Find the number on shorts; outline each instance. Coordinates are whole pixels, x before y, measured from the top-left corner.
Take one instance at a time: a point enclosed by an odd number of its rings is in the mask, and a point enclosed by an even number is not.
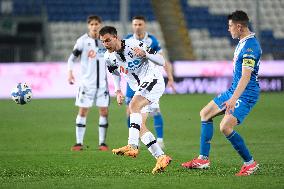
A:
[[[147,91],[148,89],[149,93],[157,82],[157,79],[153,79],[153,81],[151,82],[143,82],[140,86],[139,91],[143,90],[145,87]]]
[[[235,108],[238,108],[240,106],[240,102],[242,102],[239,98],[236,102]]]

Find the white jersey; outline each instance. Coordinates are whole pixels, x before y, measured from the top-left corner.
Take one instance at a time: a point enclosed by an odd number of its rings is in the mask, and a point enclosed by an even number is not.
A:
[[[81,70],[82,85],[93,88],[103,88],[107,87],[107,86],[106,64],[104,58],[104,54],[106,50],[102,43],[99,39],[95,39],[91,37],[87,34],[83,34],[77,41],[74,47],[73,51],[73,55],[76,57],[80,56]],[[68,63],[69,65],[69,60]]]
[[[118,72],[121,74],[123,74],[126,80],[129,84],[132,90],[136,91],[138,90],[138,86],[142,84],[141,81],[145,80],[146,77],[156,78],[160,80],[163,80],[161,69],[162,66],[156,64],[152,62],[146,58],[141,58],[135,55],[133,49],[135,47],[141,48],[151,54],[157,53],[154,51],[141,41],[133,39],[122,40],[122,48],[121,52],[116,52],[110,53],[107,51],[104,56],[109,70],[111,72]]]

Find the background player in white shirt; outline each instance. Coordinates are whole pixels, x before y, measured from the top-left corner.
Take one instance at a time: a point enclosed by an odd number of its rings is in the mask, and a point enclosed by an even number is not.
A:
[[[138,155],[139,134],[142,142],[146,145],[153,156],[158,160],[152,172],[154,174],[163,171],[168,166],[171,161],[171,158],[165,154],[159,145],[158,145],[154,136],[147,128],[145,124],[149,112],[151,112],[151,106],[159,102],[159,99],[162,95],[165,89],[164,80],[161,71],[161,66],[164,66],[165,60],[162,55],[155,52],[141,41],[133,39],[122,40],[118,38],[116,28],[109,26],[105,26],[100,31],[100,38],[104,45],[108,50],[105,54],[105,59],[109,70],[113,75],[118,104],[123,104],[123,95],[120,88],[120,74],[123,74],[130,87],[136,92],[129,105],[130,113],[130,123],[128,145],[111,151],[115,154],[133,157]]]
[[[103,56],[106,50],[99,39],[99,30],[100,30],[102,21],[101,18],[95,15],[90,15],[87,20],[89,32],[81,36],[77,41],[74,47],[73,52],[70,56],[68,60],[68,82],[72,85],[75,81],[73,73],[73,65],[76,58],[80,57],[81,69],[81,80],[75,104],[79,107],[79,111],[76,120],[76,144],[70,149],[76,151],[83,150],[83,141],[86,128],[86,120],[89,110],[93,106],[94,102],[99,109],[100,118],[99,116],[99,150],[104,151],[108,150],[108,147],[105,142],[108,125],[108,117],[109,95],[106,71],[106,66],[105,61]]]
[[[132,19],[132,27],[133,33],[126,36],[125,39],[135,39],[143,42],[144,43],[153,50],[157,52],[162,54],[162,50],[160,45],[156,37],[146,32],[146,18],[143,16],[134,16]],[[165,147],[163,140],[164,132],[163,128],[164,124],[163,117],[160,110],[159,103],[157,103],[157,107],[153,109],[152,115],[154,119],[154,127],[156,132],[157,140],[158,144],[163,148]],[[174,81],[172,73],[172,66],[170,62],[166,61],[165,64],[164,68],[167,74],[168,78],[167,86],[171,88],[174,93],[175,93]],[[127,117],[128,127],[130,127],[129,107],[128,106],[130,102],[134,95],[135,91],[132,90],[128,84],[127,85],[126,93],[125,98],[126,96],[125,100],[127,107]]]

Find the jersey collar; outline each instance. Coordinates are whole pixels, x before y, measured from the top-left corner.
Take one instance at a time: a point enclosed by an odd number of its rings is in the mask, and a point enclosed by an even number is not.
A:
[[[139,39],[135,33],[133,34],[133,38],[140,41],[143,41],[148,38],[148,32],[145,32],[145,35],[143,39]]]
[[[241,43],[247,40],[247,39],[255,37],[255,33],[250,33],[249,35],[239,41],[239,43]]]

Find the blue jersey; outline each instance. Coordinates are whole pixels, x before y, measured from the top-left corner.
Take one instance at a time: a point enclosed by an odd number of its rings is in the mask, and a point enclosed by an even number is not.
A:
[[[144,43],[153,50],[154,50],[158,53],[162,51],[161,47],[158,41],[153,35],[149,34],[146,31],[144,38],[142,39],[138,39],[136,35],[134,34],[129,34],[124,38],[127,39],[131,38],[133,39],[140,40],[138,41],[143,41],[143,43]]]
[[[244,98],[248,100],[257,100],[259,95],[260,90],[258,80],[258,73],[259,69],[260,59],[262,52],[260,45],[254,34],[253,33],[241,40],[240,40],[235,50],[234,55],[234,62],[233,60],[234,65],[233,78],[232,84],[229,90],[232,92],[235,91],[240,79],[242,75],[242,67],[246,67],[248,69],[252,70],[250,81],[242,94],[240,98]]]

